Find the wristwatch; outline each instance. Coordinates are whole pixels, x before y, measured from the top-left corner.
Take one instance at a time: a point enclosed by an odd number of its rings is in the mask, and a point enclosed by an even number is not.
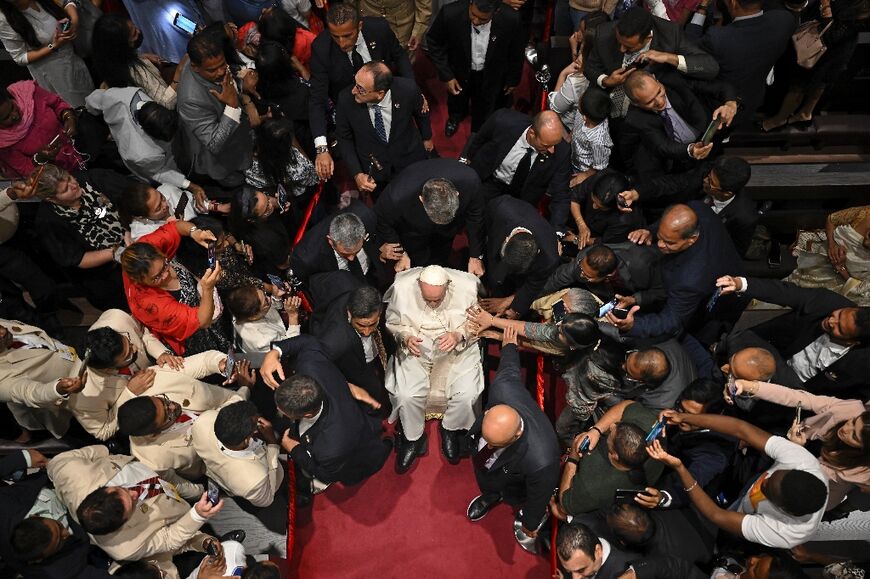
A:
[[[50,42],[47,45],[50,51],[55,51],[56,48],[54,44]]]
[[[326,145],[320,145],[316,147],[315,146],[315,150],[318,155],[321,154],[325,154],[329,153],[329,147]]]
[[[575,465],[579,465],[579,460],[580,459],[569,456],[565,459],[566,464],[567,463],[571,463]]]

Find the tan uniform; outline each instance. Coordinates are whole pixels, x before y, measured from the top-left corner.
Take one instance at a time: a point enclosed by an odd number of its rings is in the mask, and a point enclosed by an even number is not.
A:
[[[412,36],[422,41],[429,24],[432,13],[432,0],[357,0],[357,6],[363,16],[383,17],[388,23],[398,40],[401,46],[406,48]]]

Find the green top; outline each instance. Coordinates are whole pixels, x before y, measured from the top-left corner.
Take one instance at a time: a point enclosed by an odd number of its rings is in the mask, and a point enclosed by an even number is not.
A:
[[[631,482],[627,472],[621,471],[612,466],[608,457],[607,437],[603,435],[591,454],[582,458],[570,486],[562,497],[561,503],[566,512],[573,516],[601,509],[607,509],[612,505],[615,491],[619,489],[641,488],[643,486]],[[647,433],[658,419],[658,413],[643,406],[639,403],[634,403],[626,407],[621,421],[635,425]],[[664,465],[660,462],[649,458],[644,466],[647,482],[651,485],[655,483],[664,471]]]

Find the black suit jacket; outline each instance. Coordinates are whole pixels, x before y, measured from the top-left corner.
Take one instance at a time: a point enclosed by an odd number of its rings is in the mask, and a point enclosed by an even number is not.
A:
[[[368,104],[357,104],[349,86],[340,93],[337,106],[336,131],[341,154],[352,176],[370,171],[370,154],[382,164],[382,170],[371,169],[371,176],[378,182],[388,181],[391,175],[399,172],[412,163],[426,158],[426,152],[422,141],[433,138],[428,113],[423,113],[423,96],[413,79],[395,77],[391,85],[392,115],[388,140],[385,144],[377,134],[370,116]]]
[[[788,359],[805,348],[824,333],[821,324],[835,309],[856,307],[855,303],[840,294],[821,288],[802,288],[792,283],[751,277],[745,296],[792,308],[792,312],[768,321],[753,328],[756,334],[777,348],[784,358]],[[870,367],[870,344],[862,343],[853,347],[842,357],[804,384],[804,389],[816,393],[833,393],[846,391],[866,385]]]
[[[322,220],[307,231],[300,242],[292,251],[290,263],[295,275],[305,282],[309,282],[311,276],[323,273],[338,271],[338,263],[333,249],[326,238],[333,218]],[[374,236],[377,225],[377,218],[374,212],[359,200],[353,200],[348,206],[338,213],[349,212],[355,214],[362,220],[369,235],[369,239],[364,242],[363,247],[369,263],[369,271],[365,278],[360,279],[360,283],[372,283],[376,281],[376,271],[379,266],[379,251]],[[311,296],[315,301],[318,296]],[[310,284],[309,289],[314,290]]]
[[[621,550],[611,541],[610,546],[611,550],[609,556],[595,576],[595,579],[617,579],[622,576],[631,564],[634,555],[626,551]]]
[[[706,160],[689,171],[640,180],[635,186],[641,200],[655,199],[666,200],[670,203],[678,203],[703,197],[703,181],[712,168],[712,163]],[[742,258],[749,249],[759,217],[756,203],[743,190],[735,192],[735,198],[718,215],[725,226],[739,254]],[[708,202],[712,205],[712,199]]]
[[[442,7],[434,19],[427,35],[428,54],[436,69],[440,80],[446,82],[455,78],[465,88],[471,71],[471,38],[473,33],[469,16],[469,0],[463,0]],[[519,85],[523,62],[523,45],[519,18],[517,12],[511,9],[497,9],[492,19],[489,42],[484,63],[482,84],[485,98],[494,102],[504,87]]]
[[[650,49],[685,56],[688,76],[700,79],[714,79],[719,72],[719,65],[714,57],[700,48],[684,35],[679,25],[653,16],[653,36]],[[615,23],[607,22],[598,27],[595,41],[584,69],[584,73],[591,83],[596,84],[600,75],[607,75],[622,67],[623,57],[615,36]],[[651,64],[648,69],[657,75],[663,70],[673,68],[668,65]]]
[[[472,140],[468,143],[465,156],[470,160],[471,167],[477,172],[483,182],[493,175],[522,134],[531,126],[531,119],[526,115],[510,109],[500,109],[490,116]],[[556,147],[553,155],[538,155],[518,196],[535,207],[546,192],[551,196],[550,209],[551,223],[558,227],[567,221],[570,212],[569,185],[571,172],[570,165],[570,145],[562,140]]]
[[[343,374],[347,381],[361,387],[374,397],[380,399],[383,389],[383,379],[378,376],[366,362],[365,355],[361,339],[348,320],[347,304],[349,296],[349,291],[331,303],[322,323],[312,329],[312,333],[320,340],[325,354]],[[389,353],[390,336],[383,326],[383,318],[378,328],[386,348]],[[377,356],[373,362],[380,364]]]
[[[713,56],[719,64],[719,78],[735,86],[742,101],[742,106],[733,124],[738,126],[750,120],[763,102],[768,74],[788,45],[797,23],[794,15],[783,9],[765,11],[759,16],[733,22],[725,26],[710,26],[704,34],[702,27],[688,22],[685,29],[686,35],[699,41],[701,47]]]
[[[550,275],[559,264],[558,243],[555,230],[532,206],[525,202],[508,196],[494,198],[487,206],[486,224],[487,238],[487,270],[486,275],[487,285],[502,295],[514,288],[515,294],[510,308],[522,316],[527,312],[532,302],[542,295],[542,291]],[[538,244],[538,253],[528,271],[523,274],[509,274],[504,266],[501,256],[501,249],[508,236],[516,227],[522,227],[530,231]],[[500,292],[494,289],[502,287],[504,291]]]
[[[634,296],[641,308],[646,311],[657,308],[665,299],[666,293],[662,284],[660,271],[658,265],[661,253],[649,246],[640,246],[633,243],[616,245],[609,245],[617,256],[617,271],[618,281],[610,283],[589,283],[580,277],[580,262],[594,246],[583,248],[571,262],[559,266],[549,277],[542,293],[546,295],[567,287],[583,287],[605,302],[611,301],[617,293]]]
[[[292,359],[295,373],[313,377],[323,389],[324,403],[322,414],[314,424],[300,439],[300,443],[289,455],[305,471],[325,483],[339,481],[347,485],[357,484],[380,469],[389,454],[389,447],[384,444],[378,435],[379,421],[365,413],[358,402],[351,396],[346,379],[334,364],[327,358],[319,341],[312,336],[302,335],[274,344],[281,350],[283,357]]]
[[[526,500],[522,508],[521,522],[526,529],[537,529],[546,515],[549,501],[558,486],[560,470],[560,450],[552,424],[527,391],[521,376],[519,356],[516,346],[509,344],[501,349],[499,367],[495,377],[489,388],[488,408],[501,404],[506,404],[518,412],[524,422],[524,429],[520,438],[505,449],[489,470],[474,470],[478,483],[485,492],[500,490],[512,483],[524,482]],[[480,441],[483,416],[481,414],[469,431],[470,447],[474,453]]]
[[[355,72],[347,54],[341,51],[338,46],[332,39],[327,28],[319,34],[312,44],[309,110],[309,118],[313,137],[326,136],[327,126],[327,102],[329,98],[336,104],[340,92],[345,88],[353,85]],[[396,76],[413,79],[414,75],[407,52],[400,44],[384,18],[365,17],[361,19],[363,37],[367,45],[372,59],[385,62]]]
[[[700,81],[685,78],[673,71],[666,71],[657,75],[658,80],[664,85],[669,102],[683,120],[693,128],[698,142],[712,119],[713,110],[727,101],[736,99],[737,95],[736,90],[730,84],[720,80]],[[659,113],[642,109],[632,104],[629,108],[619,140],[621,151],[637,151],[642,143],[655,155],[678,161],[691,161],[686,144],[678,142],[668,137],[663,120]]]
[[[463,228],[467,229],[470,255],[475,257],[482,254],[484,201],[480,192],[480,180],[473,169],[453,159],[431,159],[415,163],[390,183],[377,199],[374,210],[377,215],[378,231],[378,243],[400,243],[409,256],[413,266],[425,266],[435,263],[446,266],[441,260],[433,259],[434,255],[446,257],[454,238]],[[459,207],[453,221],[445,225],[436,225],[428,216],[419,198],[424,184],[432,178],[444,178],[452,182],[459,192]]]
[[[715,290],[715,282],[720,276],[729,275],[728,270],[742,271],[742,261],[736,251],[722,223],[707,205],[700,201],[693,201],[688,204],[698,216],[700,232],[699,239],[684,252],[663,256],[661,263],[661,275],[667,295],[667,300],[661,312],[636,316],[634,325],[629,335],[634,337],[675,336],[684,331],[697,335],[703,326],[719,321],[733,323],[743,310],[746,300],[733,296],[724,296],[718,300],[712,314],[708,312],[705,305]]]
[[[26,563],[17,559],[11,545],[11,539],[14,528],[22,521],[33,506],[41,490],[49,485],[49,479],[43,471],[35,475],[30,476],[11,486],[0,486],[0,511],[3,515],[0,525],[0,558],[23,577],[27,579],[66,579],[72,577],[87,579],[106,579],[111,577],[106,569],[100,569],[89,564],[88,557],[90,546],[88,536],[79,524],[70,517],[67,518],[71,535],[63,544],[61,549],[54,555],[37,563]],[[12,471],[26,469],[26,464],[23,456],[19,451],[2,460],[7,465],[15,466]]]

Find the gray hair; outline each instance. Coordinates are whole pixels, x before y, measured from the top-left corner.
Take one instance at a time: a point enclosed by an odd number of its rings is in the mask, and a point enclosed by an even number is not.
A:
[[[597,318],[600,305],[599,301],[592,293],[587,290],[579,288],[569,288],[563,296],[562,300],[569,303],[567,308],[570,313],[575,313],[584,314],[592,317]]]
[[[42,200],[54,197],[57,193],[57,188],[58,184],[66,179],[70,175],[67,171],[53,164],[46,164],[38,182],[35,192],[35,196]],[[40,168],[35,168],[34,175],[38,172]]]
[[[334,243],[344,248],[352,248],[364,241],[367,233],[363,222],[357,215],[348,212],[338,215],[331,221],[328,234]]]
[[[421,192],[422,202],[427,215],[436,225],[445,225],[450,223],[455,218],[459,205],[459,194],[455,186],[450,180],[442,178],[436,178],[428,180],[424,185]]]

